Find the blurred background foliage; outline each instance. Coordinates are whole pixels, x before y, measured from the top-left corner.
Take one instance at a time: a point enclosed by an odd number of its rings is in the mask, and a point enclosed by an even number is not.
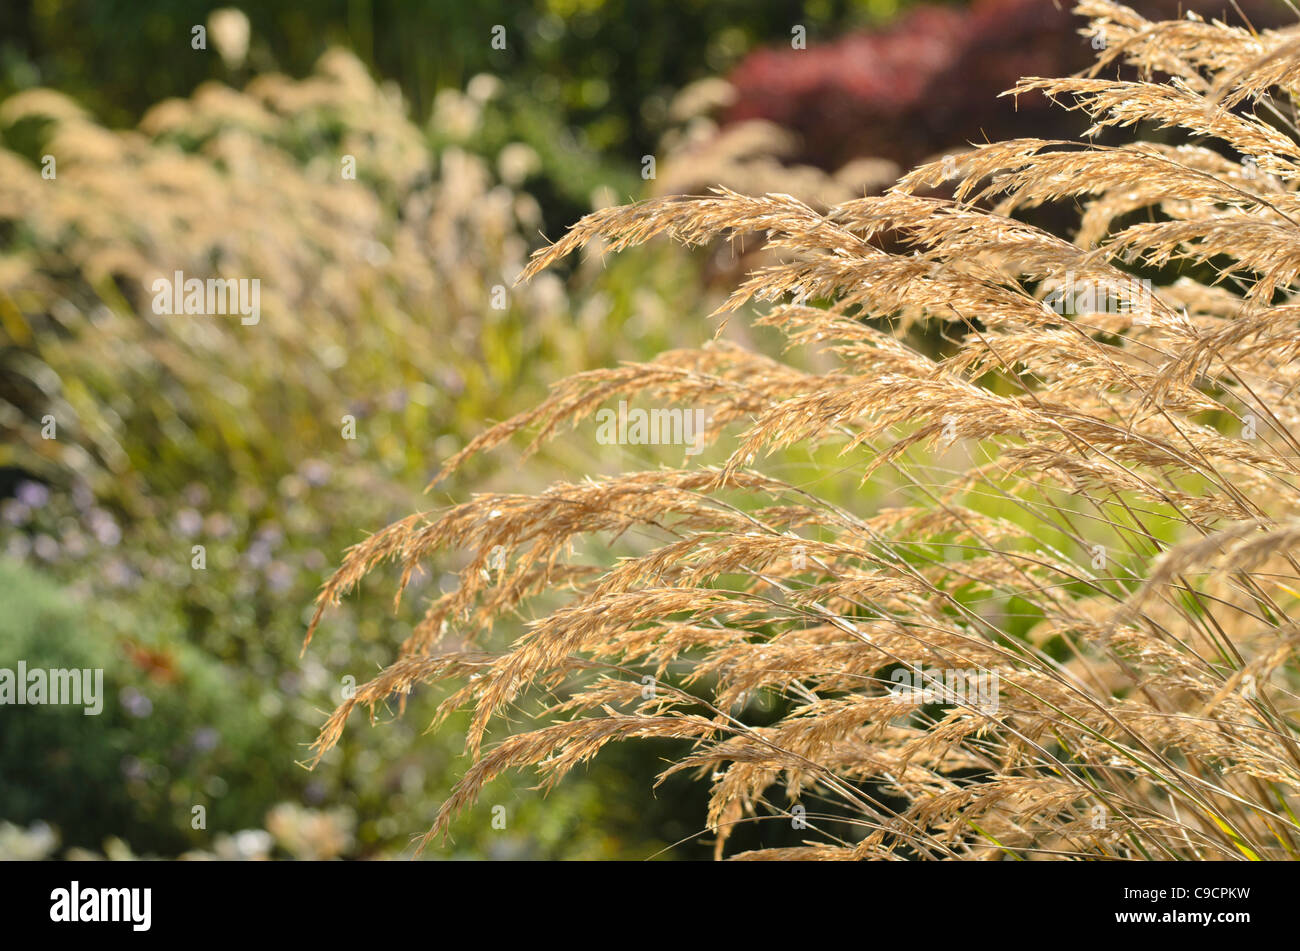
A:
[[[390,608],[363,597],[300,659],[305,614],[318,587],[347,544],[430,501],[420,494],[439,459],[495,420],[542,397],[547,383],[589,360],[617,361],[669,346],[667,309],[690,307],[690,264],[659,249],[604,271],[590,292],[572,299],[559,278],[511,288],[530,245],[520,236],[543,223],[536,201],[519,186],[544,165],[526,144],[477,136],[504,91],[485,75],[442,98],[426,131],[408,120],[400,95],[380,85],[349,52],[332,50],[300,82],[269,73],[240,91],[205,84],[190,98],[163,100],[133,130],[109,131],[70,98],[29,89],[0,104],[0,222],[8,243],[0,257],[6,347],[1,352],[5,553],[49,580],[8,585],[16,597],[68,602],[70,610],[7,615],[4,659],[60,655],[59,646],[83,636],[94,643],[112,700],[104,718],[72,720],[59,707],[0,717],[0,747],[19,758],[2,770],[0,818],[58,828],[66,846],[95,846],[107,831],[148,855],[215,849],[217,835],[256,829],[282,800],[320,811],[346,806],[348,834],[332,834],[338,855],[396,852],[428,818],[457,752],[454,729],[416,743],[414,732],[429,721],[434,698],[416,696],[400,725],[368,735],[312,774],[293,765],[346,682],[363,681],[401,634]],[[465,854],[612,856],[660,842],[641,814],[621,813],[626,797],[596,795],[633,779],[627,768],[542,803],[538,795],[502,784],[514,837],[471,824]],[[181,270],[185,274],[257,275],[265,290],[259,324],[152,314],[152,280]],[[661,275],[662,293],[648,303],[627,270]],[[62,773],[48,772],[36,750],[59,751]],[[92,810],[85,798],[111,788],[119,799]],[[56,178],[40,178],[40,156],[59,158]],[[207,828],[190,828],[195,804],[207,808]],[[44,439],[41,420],[57,420],[57,439]],[[204,756],[194,756],[192,733],[204,737]],[[46,624],[68,634],[42,640]]]
[[[752,47],[789,38],[792,23],[807,24],[811,41],[889,18],[900,8],[900,0],[630,0],[488,0],[463,5],[434,0],[267,0],[247,7],[253,39],[244,69],[257,72],[275,69],[302,76],[331,45],[349,49],[375,73],[398,81],[417,115],[427,115],[439,89],[461,86],[480,71],[511,77],[597,151],[634,157],[653,148],[669,97],[687,81],[726,72]],[[224,78],[221,64],[206,58],[177,56],[176,42],[223,4],[209,0],[9,0],[0,16],[0,61],[5,91],[39,82],[70,92],[113,125],[127,125],[161,97],[185,95],[205,79]],[[495,24],[507,25],[507,49],[495,50],[484,41]]]
[[[562,441],[520,470],[518,446],[499,448],[426,496],[423,487],[438,465],[488,424],[534,405],[560,377],[707,341],[728,274],[756,263],[737,245],[686,253],[659,243],[607,258],[592,252],[522,288],[512,285],[529,252],[595,206],[723,183],[742,190],[785,191],[818,205],[886,187],[899,167],[966,144],[984,128],[1041,135],[1032,109],[1018,121],[992,98],[1006,85],[1009,48],[1046,73],[1078,69],[1092,55],[1066,14],[1041,0],[922,4],[888,0],[549,0],[479,3],[269,0],[239,14],[199,0],[6,0],[0,15],[0,666],[104,668],[105,712],[85,718],[78,707],[7,707],[0,711],[0,856],[383,857],[407,855],[461,768],[462,722],[423,735],[439,697],[421,691],[351,732],[314,772],[295,765],[344,688],[378,670],[410,628],[385,598],[360,591],[299,654],[313,596],[346,547],[395,519],[481,491],[521,491],[628,466],[625,447],[600,454],[590,438]],[[612,751],[544,799],[527,777],[500,778],[436,858],[702,858],[703,789],[682,776],[651,790],[660,759],[647,747]],[[181,269],[187,276],[258,277],[263,289],[261,323],[152,314],[152,280]],[[863,504],[858,476],[821,452],[788,461],[790,478],[814,478]],[[427,603],[465,562],[417,580],[407,599]],[[727,333],[761,349],[774,341],[733,319]],[[1253,17],[1281,17],[1282,5],[1248,0]],[[791,25],[807,26],[808,50],[791,51]],[[507,25],[507,49],[490,47],[493,25]],[[195,24],[207,25],[207,49],[190,48]],[[656,179],[642,178],[645,154],[661,162]],[[57,178],[41,177],[45,155],[56,157]],[[505,806],[505,829],[491,824],[495,805]],[[46,418],[57,420],[57,439],[42,438]]]
[[[512,134],[540,149],[547,171],[539,199],[560,226],[584,211],[589,189],[602,182],[626,201],[641,155],[652,153],[667,123],[671,95],[692,80],[725,73],[755,46],[789,39],[792,24],[806,24],[810,42],[892,17],[906,0],[516,0],[458,4],[435,0],[266,0],[245,9],[251,25],[248,53],[237,65],[190,51],[190,31],[226,4],[209,0],[8,0],[0,10],[0,95],[39,84],[72,94],[108,126],[128,127],[159,99],[187,95],[201,82],[214,79],[239,84],[252,75],[274,70],[303,76],[330,47],[348,48],[372,73],[398,83],[415,117],[429,116],[440,90],[463,88],[471,76],[487,72],[505,80],[521,105],[504,118]],[[506,25],[506,49],[494,49],[487,40],[494,25]],[[552,189],[565,200],[555,204]]]

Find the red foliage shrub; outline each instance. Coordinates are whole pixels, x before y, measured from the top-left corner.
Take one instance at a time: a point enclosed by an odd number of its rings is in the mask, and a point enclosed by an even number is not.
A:
[[[1024,75],[1061,75],[1089,67],[1096,56],[1089,40],[1076,32],[1084,21],[1070,14],[1070,3],[1051,0],[977,0],[968,8],[919,6],[882,30],[851,35],[834,42],[801,50],[772,48],[756,51],[741,62],[730,78],[738,96],[724,120],[767,119],[798,133],[803,140],[799,160],[833,170],[858,155],[888,158],[907,166],[959,144],[1030,134],[1050,137],[1079,132],[1078,125],[1037,97],[995,98]],[[1185,10],[1240,23],[1228,0],[1134,0],[1129,5],[1150,19],[1176,18]],[[1284,25],[1295,19],[1277,0],[1237,0],[1255,27]]]

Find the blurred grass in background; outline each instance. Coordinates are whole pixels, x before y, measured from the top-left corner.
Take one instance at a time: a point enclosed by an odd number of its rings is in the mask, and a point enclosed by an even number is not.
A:
[[[486,71],[511,79],[532,93],[537,107],[550,108],[600,151],[618,152],[626,142],[628,159],[654,146],[668,97],[690,80],[725,72],[755,45],[788,39],[792,23],[807,24],[811,41],[890,18],[909,3],[898,0],[771,0],[758,4],[737,0],[495,0],[472,4],[452,4],[436,0],[266,0],[246,8],[253,40],[242,70],[253,73],[276,69],[303,76],[328,47],[344,46],[378,75],[398,81],[416,116],[427,115],[440,88],[461,88],[471,76]],[[210,12],[227,5],[211,0],[9,0],[0,15],[0,90],[7,92],[43,83],[76,96],[111,125],[126,126],[162,97],[186,95],[204,79],[224,78],[223,64],[208,57],[183,55],[192,25],[207,23]],[[511,39],[505,50],[493,50],[485,40],[495,24],[507,24]]]
[[[303,613],[344,547],[417,505],[432,468],[487,424],[536,402],[547,384],[573,370],[644,357],[710,333],[679,321],[703,313],[698,263],[667,247],[589,267],[574,295],[558,279],[510,288],[529,249],[591,207],[592,195],[631,197],[641,188],[635,156],[656,133],[656,103],[687,80],[722,67],[761,36],[788,32],[788,13],[775,7],[755,22],[726,5],[537,5],[535,9],[362,4],[258,5],[245,49],[209,19],[212,3],[9,3],[1,32],[0,323],[0,424],[4,611],[0,663],[106,668],[106,709],[97,719],[60,707],[9,708],[0,723],[0,845],[13,854],[360,856],[398,854],[427,823],[457,767],[455,730],[415,742],[437,699],[415,695],[403,719],[372,731],[311,774],[293,764],[346,683],[365,679],[403,629],[362,597],[301,660]],[[612,758],[549,798],[502,780],[507,829],[466,822],[451,856],[641,857],[694,832],[698,803],[682,801],[671,783],[650,799],[654,761],[640,754]],[[258,277],[264,289],[262,323],[152,315],[150,282],[180,269],[188,276]],[[492,480],[496,459],[440,490],[438,502]],[[585,460],[537,466],[531,480],[600,467],[588,447]],[[488,29],[505,17],[514,39],[505,57],[487,46]],[[189,48],[194,23],[213,29],[207,52]],[[41,178],[44,155],[56,156],[56,178]],[[342,438],[343,417],[356,419],[356,440]],[[205,569],[193,569],[193,545],[204,545]],[[57,420],[57,439],[41,438],[46,418]]]
[[[581,296],[571,296],[561,280],[510,287],[544,221],[526,183],[566,158],[561,147],[546,155],[508,133],[519,106],[486,74],[439,97],[427,129],[411,122],[396,90],[377,85],[352,54],[332,50],[302,82],[267,73],[241,93],[214,83],[151,108],[134,131],[108,131],[69,97],[39,89],[16,94],[0,104],[0,225],[7,238],[0,265],[3,518],[7,596],[21,603],[5,613],[2,662],[44,657],[50,666],[105,666],[110,700],[104,717],[72,720],[64,708],[8,708],[0,721],[0,820],[56,826],[63,846],[96,847],[110,834],[138,852],[171,855],[194,849],[221,854],[215,835],[260,828],[280,802],[306,804],[330,846],[273,853],[367,855],[399,852],[447,787],[455,732],[413,744],[432,711],[430,698],[415,697],[405,719],[310,774],[293,763],[346,682],[363,681],[400,634],[371,607],[343,620],[336,648],[325,640],[299,660],[304,612],[343,548],[415,506],[434,466],[489,422],[523,408],[572,367],[634,358],[670,345],[668,314],[693,308],[693,264],[664,248],[602,271]],[[663,843],[644,815],[618,812],[627,796],[598,794],[635,778],[626,770],[549,799],[502,784],[511,835],[482,822],[452,855],[644,855]],[[152,314],[152,280],[178,270],[189,276],[257,277],[263,289],[261,322]],[[653,300],[628,277],[660,274]],[[56,178],[40,177],[45,154],[57,156]],[[206,829],[191,828],[193,807],[206,808]],[[264,850],[270,839],[246,836],[242,849]],[[58,438],[44,439],[44,420],[54,419]],[[204,569],[194,568],[194,545],[203,545]]]
[[[712,336],[717,274],[742,258],[730,247],[692,255],[659,243],[603,259],[598,253],[520,288],[512,284],[529,252],[594,206],[647,194],[640,163],[686,122],[697,139],[717,131],[708,119],[673,114],[678,90],[727,72],[760,43],[789,48],[791,24],[807,24],[809,45],[887,20],[911,4],[874,0],[807,0],[754,4],[737,0],[544,0],[482,3],[269,0],[249,9],[248,43],[213,26],[216,3],[181,0],[9,0],[0,10],[0,666],[104,667],[107,699],[101,717],[83,717],[79,708],[7,707],[0,719],[0,856],[382,857],[408,854],[461,769],[459,723],[421,737],[439,697],[417,692],[373,731],[357,725],[314,773],[294,765],[349,682],[364,683],[410,629],[381,594],[353,597],[299,656],[313,595],[347,546],[400,517],[481,491],[516,491],[628,467],[627,448],[600,455],[588,432],[558,443],[520,471],[518,446],[499,448],[426,497],[422,489],[438,465],[489,424],[538,403],[549,384],[571,373],[699,344]],[[612,750],[545,799],[523,778],[499,779],[437,857],[643,858],[700,831],[704,793],[686,779],[651,789],[658,758],[640,750]],[[180,269],[188,277],[259,278],[262,321],[154,315],[150,282]],[[816,479],[821,495],[875,504],[892,498],[888,483],[866,486],[830,452],[786,454],[789,479]],[[464,562],[417,581],[410,600],[433,598]],[[771,338],[733,319],[728,332],[774,347]],[[208,50],[190,49],[192,25],[209,24]],[[708,846],[693,839],[668,855],[705,858]],[[507,24],[507,50],[490,48],[490,29]],[[492,828],[492,805],[505,806],[506,828]],[[57,178],[42,178],[45,155],[56,157]],[[193,545],[204,545],[206,568],[193,568]],[[56,420],[57,440],[41,436],[46,417]]]

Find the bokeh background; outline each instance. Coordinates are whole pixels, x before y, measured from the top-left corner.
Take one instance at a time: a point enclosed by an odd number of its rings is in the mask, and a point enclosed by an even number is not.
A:
[[[313,771],[302,766],[319,725],[344,691],[384,665],[410,626],[384,593],[358,592],[301,652],[314,595],[347,546],[398,518],[482,491],[518,491],[664,459],[639,447],[606,447],[579,433],[521,465],[519,445],[479,459],[432,493],[422,491],[439,464],[489,424],[535,404],[561,376],[703,343],[717,327],[706,318],[738,271],[760,263],[735,245],[685,250],[657,243],[612,257],[589,253],[525,286],[512,286],[528,254],[594,207],[724,185],[743,191],[788,193],[818,207],[883,190],[903,169],[992,138],[1076,134],[1071,117],[1039,100],[996,98],[1020,76],[1085,69],[1096,54],[1062,1],[909,2],[902,0],[576,0],[463,3],[366,0],[266,0],[245,8],[196,0],[7,0],[0,8],[0,667],[103,668],[106,700],[98,718],[63,706],[0,706],[0,858],[389,858],[407,856],[464,765],[462,722],[425,732],[440,694],[424,691],[362,723]],[[455,828],[455,841],[424,858],[705,858],[703,787],[682,776],[654,788],[662,749],[613,749],[544,798],[528,776],[500,778]],[[259,279],[262,321],[154,315],[150,283],[179,269],[189,276]],[[856,475],[809,456],[789,461],[853,504],[865,504]],[[1225,15],[1225,2],[1134,2],[1146,16]],[[1282,0],[1237,0],[1241,12],[1260,28],[1295,21]],[[408,601],[428,601],[460,565],[449,562],[416,579]],[[726,332],[759,349],[776,344],[734,319]]]

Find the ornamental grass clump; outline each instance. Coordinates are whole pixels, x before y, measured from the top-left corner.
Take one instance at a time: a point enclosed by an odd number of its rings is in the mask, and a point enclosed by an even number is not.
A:
[[[1258,32],[1195,18],[1155,24],[1108,0],[1079,3],[1100,59],[1087,76],[1023,79],[1012,94],[1039,93],[1092,119],[1080,141],[1025,139],[993,143],[913,171],[884,193],[817,211],[783,194],[661,198],[593,213],[530,261],[524,280],[592,241],[612,252],[664,235],[691,246],[742,234],[777,254],[742,280],[720,310],[748,314],[820,359],[814,371],[724,341],[562,381],[537,408],[488,429],[443,466],[441,480],[472,456],[530,430],[534,447],[620,398],[707,409],[709,455],[683,454],[683,466],[576,479],[533,495],[491,494],[401,520],[353,547],[321,593],[316,617],[384,562],[400,565],[399,591],[418,568],[467,552],[457,586],[429,604],[394,662],[333,712],[315,745],[318,757],[338,742],[351,712],[433,682],[453,684],[439,715],[468,708],[467,768],[423,840],[436,841],[502,771],[535,766],[545,788],[616,740],[676,739],[664,776],[687,771],[710,784],[706,826],[719,857],[826,859],[1286,859],[1299,849],[1300,735],[1297,706],[1300,587],[1300,303],[1300,149],[1294,115],[1300,84],[1300,29]],[[829,447],[863,478],[860,495],[819,494],[819,478],[784,479],[769,463],[787,449]],[[795,831],[795,841],[736,853],[728,839],[742,823]],[[1045,204],[1078,211],[1071,233],[1048,233],[1024,220]],[[612,561],[591,555],[623,536],[638,550]],[[528,624],[503,645],[491,636],[519,616]],[[1144,140],[1100,145],[1105,132],[1140,131]],[[544,722],[522,726],[516,715],[542,701]],[[920,346],[917,328],[938,331],[943,347]],[[1106,79],[1122,64],[1137,69],[1133,80]]]

